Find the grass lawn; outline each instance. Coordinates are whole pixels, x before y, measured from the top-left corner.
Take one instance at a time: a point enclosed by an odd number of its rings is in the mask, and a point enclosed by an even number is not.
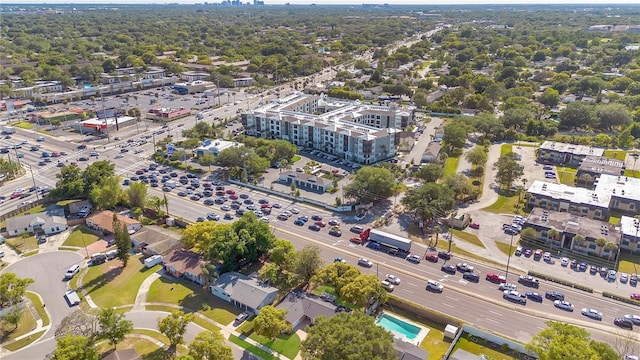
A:
[[[624,173],[625,176],[627,177],[640,178],[640,170],[635,170],[635,171],[630,169],[626,169]]]
[[[571,186],[575,186],[576,177],[576,173],[575,172],[563,171],[558,171],[558,175],[560,183]]]
[[[132,256],[129,260],[127,267],[123,269],[120,260],[116,259],[109,261],[97,266],[90,267],[83,279],[83,285],[94,302],[101,307],[112,307],[130,304],[134,303],[139,287],[146,277],[160,269],[160,264],[147,269],[141,261],[141,256]]]
[[[501,146],[501,150],[500,155],[501,157],[511,152],[513,152],[513,145],[511,144],[504,144],[502,145]]]
[[[149,360],[161,360],[170,359],[165,349],[160,348],[154,343],[149,340],[133,336],[129,336],[117,345],[117,350],[133,349],[142,359]],[[101,358],[105,356],[114,349],[106,340],[97,347],[98,352],[101,354]],[[135,329],[132,333],[138,333]]]
[[[490,260],[484,257],[469,251],[467,251],[458,247],[454,243],[451,248],[451,252],[455,254],[461,255],[467,258],[475,259],[476,260],[499,267],[503,267],[504,264]],[[448,250],[448,241],[439,241],[438,245],[438,249],[444,250]]]
[[[481,240],[475,235],[464,231],[452,229],[451,231],[452,235],[460,239],[480,247],[485,248],[485,247]]]
[[[174,304],[182,306],[198,312],[207,317],[221,324],[225,325],[230,324],[241,311],[237,308],[226,302],[208,293],[202,288],[196,284],[185,281],[173,281],[162,276],[151,284],[146,302],[161,302]]]
[[[25,296],[29,298],[32,303],[34,308],[42,320],[43,324],[43,326],[48,326],[50,322],[50,321],[44,308],[39,296],[35,293],[26,291],[28,292],[25,292]]]
[[[35,333],[30,336],[14,342],[3,346],[6,349],[10,351],[15,351],[20,349],[34,342],[40,338],[47,330],[42,330],[42,331]]]
[[[619,216],[611,215],[608,222],[611,224],[616,225],[620,223],[621,217],[622,216]]]
[[[285,356],[290,359],[294,359],[299,351],[301,341],[298,335],[294,333],[289,335],[280,335],[274,340],[269,339],[254,333],[253,326],[254,325],[253,321],[246,322],[239,330],[242,334],[259,343]]]
[[[634,274],[632,273],[640,274],[640,256],[623,253],[620,253],[620,258],[618,272],[623,272],[629,274]]]
[[[235,335],[230,335],[229,341],[250,352],[256,355],[265,360],[276,360],[279,359],[249,343],[241,339]]]
[[[134,328],[131,332],[131,334],[139,334],[149,336],[163,343],[168,346],[170,344],[170,340],[163,334],[158,331],[149,329],[138,329]]]
[[[10,341],[35,329],[36,327],[36,320],[32,314],[27,308],[21,310],[21,316],[17,326],[14,330],[14,326],[10,324],[4,323],[0,324],[0,343],[3,342]]]
[[[604,156],[610,158],[619,160],[624,161],[626,157],[626,152],[622,150],[605,150],[604,152]]]
[[[19,122],[12,125],[14,126],[23,129],[32,129],[34,126],[35,125],[29,122]]]
[[[210,321],[199,317],[194,315],[192,322],[202,327],[211,331],[220,331],[220,328]],[[178,309],[172,306],[166,305],[146,305],[145,308],[146,311],[159,311],[171,313],[172,312],[178,310]],[[132,308],[128,308],[130,309],[126,311],[128,311]]]
[[[20,237],[8,239],[5,240],[7,244],[13,248],[17,253],[22,254],[34,250],[38,249],[38,244],[35,236],[31,236],[27,238]]]
[[[494,213],[501,214],[505,213],[510,214],[523,214],[522,207],[522,203],[516,213],[516,205],[518,202],[518,195],[506,196],[500,195],[497,201],[489,206],[484,208],[482,210]]]
[[[456,173],[457,173],[458,166],[460,159],[459,157],[448,157],[445,162],[443,171],[442,175],[442,179],[443,178],[448,175],[452,175]]]
[[[503,242],[499,241],[495,241],[496,244],[499,249],[500,250],[505,254],[509,256],[514,254],[516,247],[517,249],[517,245],[515,242],[511,248],[511,255],[509,251],[510,247],[510,244],[508,243]]]
[[[292,164],[296,162],[301,160],[301,156],[297,155],[293,156],[290,163]]]
[[[360,309],[360,307],[344,301],[341,299],[333,287],[325,285],[321,286],[320,286],[313,290],[313,293],[317,295],[321,295],[325,293],[332,295],[336,297],[336,302],[339,304],[352,309]]]
[[[484,359],[485,358],[495,360],[507,360],[514,359],[511,355],[506,355],[499,351],[501,348],[490,348],[476,343],[469,340],[466,335],[461,336],[456,344],[452,353],[459,349],[462,349],[474,354],[479,355],[485,355]]]
[[[75,228],[68,237],[63,244],[63,246],[67,246],[84,247],[89,245],[93,243],[100,238],[92,232],[85,226],[82,225]]]

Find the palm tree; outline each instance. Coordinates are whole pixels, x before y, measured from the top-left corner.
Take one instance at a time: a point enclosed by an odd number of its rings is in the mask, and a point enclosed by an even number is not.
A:
[[[607,242],[605,245],[605,249],[609,251],[609,259],[610,261],[613,257],[613,255],[618,248],[618,246],[616,243],[612,242]]]
[[[558,235],[560,234],[558,230],[554,229],[550,229],[547,233],[547,239],[550,240],[550,244],[551,250],[553,247],[553,241],[557,239]]]
[[[596,246],[598,247],[599,251],[598,250],[598,255],[601,256],[604,248],[607,243],[607,240],[604,238],[599,238],[595,240]]]
[[[578,247],[583,247],[585,243],[586,239],[585,236],[579,234],[574,237],[574,245]]]

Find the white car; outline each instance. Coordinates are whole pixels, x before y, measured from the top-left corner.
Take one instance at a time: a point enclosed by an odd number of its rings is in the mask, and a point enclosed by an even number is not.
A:
[[[590,318],[597,320],[602,320],[602,313],[594,309],[590,308],[584,308],[581,310],[581,314]]]
[[[619,273],[619,281],[622,283],[627,283],[629,279],[629,275],[625,273]]]
[[[120,153],[119,153],[113,158],[118,159],[123,158],[124,156],[124,154]]]
[[[291,208],[289,211],[293,214],[298,214],[300,213],[299,209],[295,208]]]
[[[269,223],[270,220],[269,217],[265,216],[263,216],[259,219],[262,221],[266,223]]]
[[[503,291],[507,290],[511,291],[515,291],[517,288],[518,287],[514,284],[508,283],[501,283],[499,286],[499,290]]]
[[[392,292],[394,290],[395,286],[388,281],[386,280],[382,280],[381,283],[382,287],[385,288],[388,292]]]
[[[385,276],[386,280],[395,285],[399,285],[401,281],[397,276],[390,274],[388,274]]]
[[[567,257],[563,257],[561,260],[561,266],[566,267],[568,266],[570,261]]]
[[[426,290],[434,291],[437,292],[441,293],[443,292],[444,286],[440,283],[436,281],[432,280],[428,280],[426,286]]]
[[[610,270],[608,274],[608,279],[611,280],[615,280],[617,276],[617,272],[614,270]]]
[[[362,214],[359,214],[355,216],[355,220],[359,222],[360,221],[361,221],[365,218],[366,214],[364,213],[360,213]]]
[[[570,303],[566,301],[560,300],[555,300],[554,302],[554,306],[560,309],[568,311],[573,312],[574,308],[573,304]]]

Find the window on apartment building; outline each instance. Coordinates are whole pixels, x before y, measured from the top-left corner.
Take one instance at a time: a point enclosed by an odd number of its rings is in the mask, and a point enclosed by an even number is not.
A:
[[[545,231],[542,231],[540,235],[543,238],[547,239],[548,237],[548,233],[545,229]]]
[[[593,216],[598,218],[602,216],[602,214],[601,210],[596,210],[594,214],[595,215]]]
[[[583,215],[587,215],[588,213],[588,208],[582,208],[581,211]]]
[[[596,244],[594,243],[589,243],[591,244],[587,247],[591,250],[595,250],[596,248]]]
[[[621,247],[628,247],[629,245],[629,241],[625,240],[623,240],[621,244]]]
[[[629,209],[631,210],[635,210],[635,202],[634,204],[633,202],[629,204]]]

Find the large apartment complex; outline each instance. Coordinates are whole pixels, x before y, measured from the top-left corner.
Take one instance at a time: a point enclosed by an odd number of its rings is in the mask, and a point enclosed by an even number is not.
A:
[[[284,139],[302,147],[312,148],[348,160],[364,164],[370,164],[393,157],[398,143],[396,134],[408,126],[410,121],[410,113],[400,108],[389,106],[366,105],[355,101],[346,101],[331,99],[321,96],[296,93],[268,104],[256,109],[248,111],[241,116],[246,135],[274,139]]]

